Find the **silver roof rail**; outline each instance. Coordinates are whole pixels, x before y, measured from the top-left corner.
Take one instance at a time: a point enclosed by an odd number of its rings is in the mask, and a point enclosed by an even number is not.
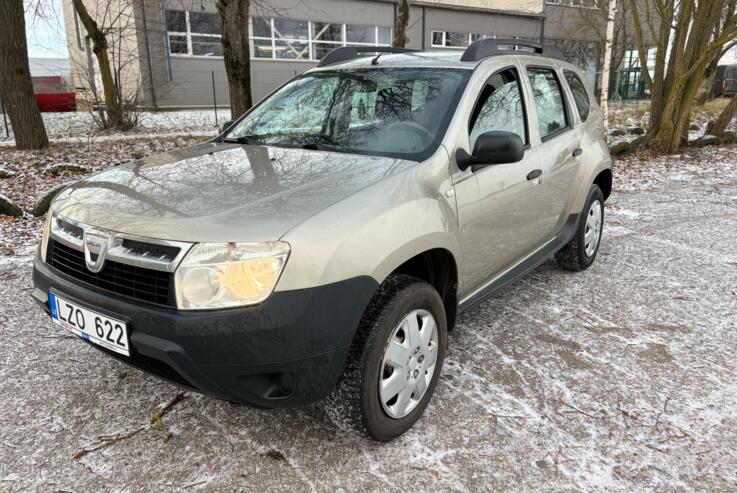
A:
[[[510,51],[521,51],[527,54],[534,54],[551,58],[564,59],[560,50],[555,47],[550,46],[531,41],[513,38],[483,38],[472,43],[464,52],[461,58],[462,62],[471,62],[480,61],[486,58],[497,55],[510,54]]]
[[[375,53],[379,54],[388,53],[410,53],[420,51],[418,50],[391,47],[373,46],[357,47],[352,46],[348,47],[342,47],[334,49],[321,59],[317,66],[320,67],[359,58]]]

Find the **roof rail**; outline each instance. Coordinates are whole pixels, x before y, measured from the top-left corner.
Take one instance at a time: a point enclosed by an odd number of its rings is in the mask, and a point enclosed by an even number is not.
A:
[[[484,38],[476,41],[469,45],[461,57],[461,61],[479,61],[492,56],[505,54],[509,54],[509,51],[522,51],[528,54],[535,54],[552,58],[557,58],[562,60],[563,56],[559,49],[551,46],[541,44],[536,42],[513,38]]]
[[[353,46],[343,47],[334,49],[321,59],[317,66],[320,67],[358,58],[371,53],[406,53],[417,52],[418,50],[391,47],[375,46],[361,46],[359,47]]]

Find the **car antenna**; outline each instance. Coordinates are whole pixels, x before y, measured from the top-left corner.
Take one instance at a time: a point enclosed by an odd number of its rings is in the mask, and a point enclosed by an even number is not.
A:
[[[378,65],[378,62],[379,58],[386,52],[380,52],[372,59],[371,64],[372,65]]]

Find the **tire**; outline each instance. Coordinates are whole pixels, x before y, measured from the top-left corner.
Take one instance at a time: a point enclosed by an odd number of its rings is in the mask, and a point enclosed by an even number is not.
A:
[[[323,405],[328,418],[342,430],[354,432],[381,442],[386,442],[398,437],[411,428],[422,415],[436,387],[447,348],[447,324],[443,302],[437,291],[430,284],[411,276],[396,273],[382,283],[363,315],[349,352],[342,377]],[[410,344],[410,331],[415,334],[414,341],[425,347],[426,334],[437,335],[434,344],[431,336],[426,348],[419,353],[412,353],[414,344]],[[393,386],[388,383],[403,385],[403,392],[398,393],[392,406],[392,399],[382,401],[382,392],[391,394]],[[390,359],[399,359],[410,358],[405,368],[395,368]],[[399,396],[406,396],[412,381],[416,383],[406,407]],[[426,389],[419,400],[414,395],[420,383],[426,383]],[[435,347],[435,362],[432,373],[428,373],[433,347]],[[408,329],[413,316],[420,330],[415,332]],[[428,315],[434,320],[436,332],[432,330],[431,320]],[[380,390],[380,381],[385,386]],[[389,381],[396,376],[396,381]]]
[[[595,260],[599,247],[604,224],[604,200],[602,192],[598,185],[593,185],[590,190],[577,227],[576,234],[573,239],[555,254],[556,261],[563,269],[571,271],[583,271],[590,267]],[[596,214],[596,206],[597,202],[599,207],[598,231],[594,233],[595,237],[587,241],[586,234],[594,225],[591,218]],[[591,240],[595,240],[595,245],[587,251],[587,246],[591,247]]]

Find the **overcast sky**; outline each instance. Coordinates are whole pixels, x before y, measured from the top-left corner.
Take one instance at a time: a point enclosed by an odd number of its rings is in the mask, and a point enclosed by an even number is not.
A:
[[[29,58],[69,58],[65,36],[61,4],[61,0],[43,0],[43,12],[39,15],[32,11],[26,10],[26,30],[29,54]],[[27,8],[32,2],[25,0]]]

